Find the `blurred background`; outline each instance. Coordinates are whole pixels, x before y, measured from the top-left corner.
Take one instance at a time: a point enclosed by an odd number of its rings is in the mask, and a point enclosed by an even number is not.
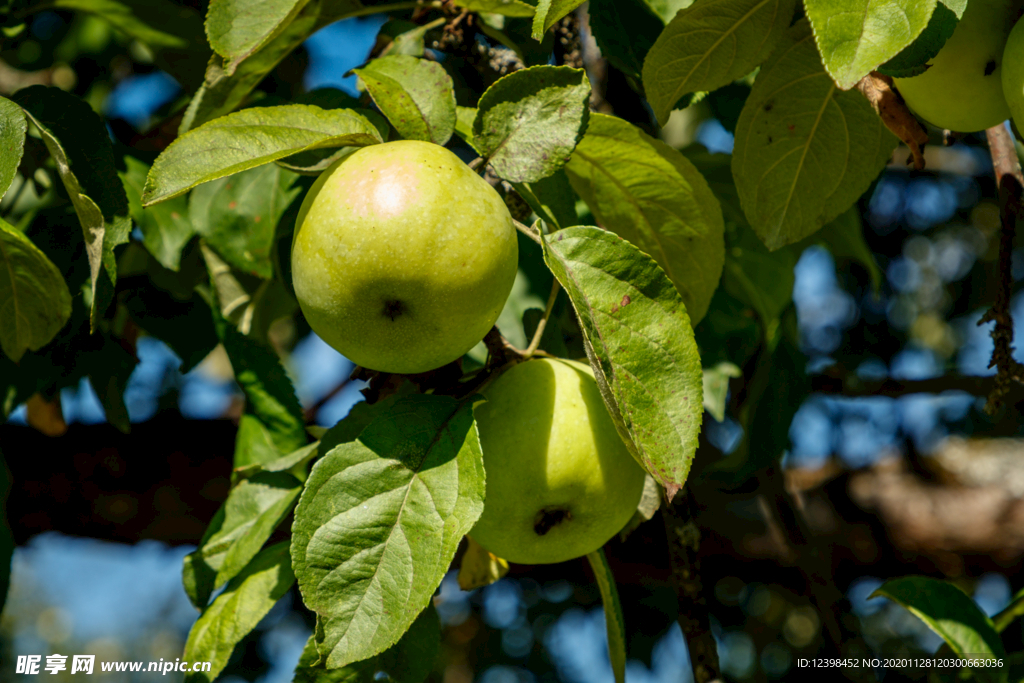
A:
[[[791,284],[803,360],[812,376],[843,375],[860,379],[853,393],[823,384],[802,402],[791,425],[784,464],[787,486],[801,505],[865,634],[865,648],[884,654],[933,652],[940,641],[901,606],[868,596],[888,577],[918,572],[951,577],[990,615],[1004,607],[1021,584],[1020,562],[1024,547],[1024,468],[1019,467],[1021,420],[1013,405],[992,418],[980,410],[984,399],[955,388],[963,377],[991,375],[989,327],[976,325],[993,294],[999,218],[992,169],[983,136],[970,136],[949,147],[929,147],[926,172],[908,171],[904,147],[857,207],[867,249],[858,260],[839,259],[818,243],[794,252]],[[181,587],[181,564],[228,490],[232,444],[242,402],[226,356],[218,349],[186,374],[168,346],[142,335],[125,400],[134,431],[130,439],[105,423],[103,408],[87,379],[59,393],[67,432],[52,439],[27,426],[25,405],[0,426],[0,439],[16,477],[8,509],[17,541],[10,592],[0,623],[0,680],[19,680],[10,665],[18,654],[95,654],[99,660],[171,660],[180,656],[195,613]],[[495,585],[465,593],[449,574],[435,600],[445,630],[434,680],[450,683],[612,682],[599,594],[584,560],[546,567],[516,567]],[[822,643],[822,618],[804,594],[804,580],[760,513],[757,495],[738,486],[708,486],[697,521],[706,529],[703,567],[723,669],[734,680],[796,680],[795,658],[813,656]],[[49,83],[78,94],[106,118],[113,140],[136,146],[185,96],[175,79],[155,67],[149,50],[95,17],[52,11],[36,14],[22,34],[1,39],[0,95],[34,83]],[[683,683],[693,679],[679,626],[660,519],[651,528],[609,546],[629,632],[629,683]],[[358,96],[355,79],[344,74],[365,61],[386,18],[373,16],[334,23],[313,36],[260,86],[267,97],[290,97],[322,87]],[[330,427],[363,398],[349,363],[292,316],[276,321],[269,331],[313,423]],[[239,647],[222,680],[287,683],[313,623],[293,590]],[[717,95],[675,113],[661,137],[676,148],[728,155],[742,91]],[[512,343],[523,348],[522,312],[543,305],[551,276],[524,267],[499,326]],[[706,414],[701,458],[728,462],[744,433],[728,412],[721,422]],[[946,377],[951,388],[923,393],[870,391],[888,378],[900,386]],[[625,79],[612,73],[603,84],[605,105],[636,98]],[[0,209],[32,200],[34,190],[13,188]],[[583,28],[584,52],[589,64],[601,57]],[[1024,278],[1024,253],[1014,252],[1014,279]],[[111,680],[150,680],[146,674],[105,674]],[[1024,298],[1012,304],[1020,339]],[[532,244],[521,241],[521,250],[537,263]],[[1011,643],[1022,638],[1018,625],[1005,634]],[[650,115],[628,111],[635,123]]]

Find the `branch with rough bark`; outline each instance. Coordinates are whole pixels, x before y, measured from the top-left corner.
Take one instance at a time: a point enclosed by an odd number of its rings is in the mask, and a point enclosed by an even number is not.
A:
[[[855,373],[838,370],[811,377],[811,392],[849,397],[882,396],[895,398],[912,394],[927,393],[941,393],[947,391],[961,391],[978,396],[988,396],[996,387],[996,376],[978,376],[951,374],[938,377],[919,380],[910,380],[891,378],[868,380],[858,377]]]
[[[990,414],[997,412],[1003,404],[1004,398],[1014,385],[1024,383],[1024,366],[1013,358],[1013,322],[1010,310],[1010,299],[1013,281],[1011,261],[1017,219],[1021,212],[1024,180],[1012,135],[1005,125],[1000,124],[986,130],[1000,198],[1001,227],[998,262],[999,283],[994,304],[980,321],[978,325],[995,322],[991,335],[995,345],[989,367],[997,367],[995,386],[989,394],[985,409]]]
[[[716,644],[711,629],[706,597],[700,573],[699,550],[701,533],[694,520],[694,501],[689,487],[685,486],[668,505],[662,505],[662,514],[667,534],[673,584],[676,590],[679,611],[677,619],[688,646],[696,683],[708,683],[722,679]]]

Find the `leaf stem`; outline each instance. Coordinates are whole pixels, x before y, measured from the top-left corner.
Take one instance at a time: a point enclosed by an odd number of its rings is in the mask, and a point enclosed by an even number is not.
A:
[[[1004,609],[997,614],[992,619],[996,632],[1001,632],[1007,628],[1017,617],[1024,616],[1024,591],[1020,591],[1012,602]]]
[[[615,581],[602,548],[599,548],[586,556],[589,563],[595,575],[600,590],[606,621],[609,654],[616,683],[625,683],[626,650],[624,620]]]
[[[544,314],[540,320],[530,343],[523,353],[526,358],[532,357],[536,352],[540,343],[548,321],[552,313],[556,301],[561,288],[557,279],[554,278]]]
[[[531,239],[539,245],[544,246],[539,232],[532,228],[514,219],[513,218],[514,227],[522,233]]]

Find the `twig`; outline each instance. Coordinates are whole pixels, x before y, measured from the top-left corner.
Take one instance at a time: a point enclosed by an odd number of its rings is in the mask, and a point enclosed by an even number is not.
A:
[[[994,347],[989,367],[997,367],[995,386],[989,395],[985,410],[990,414],[997,412],[1003,404],[1003,399],[1014,384],[1024,382],[1024,366],[1013,358],[1013,322],[1010,311],[1010,298],[1013,280],[1011,263],[1017,216],[1021,210],[1021,199],[1024,180],[1012,136],[1003,123],[986,130],[998,188],[1001,208],[1001,226],[998,262],[999,266],[999,283],[994,304],[980,320],[979,325],[994,321],[995,325],[991,333]]]
[[[310,423],[314,421],[319,410],[349,385],[354,377],[350,376],[340,382],[325,395],[315,402],[315,403],[304,410],[304,418],[306,423]]]
[[[528,358],[533,356],[537,351],[547,323],[551,315],[561,287],[557,279],[554,278],[545,311],[539,322],[532,339],[529,345],[523,353]]]
[[[830,373],[811,377],[811,392],[852,397],[875,396],[897,397],[920,393],[940,393],[946,391],[961,391],[978,396],[987,396],[996,387],[996,377],[992,376],[946,375],[939,377],[920,380],[904,380],[889,378],[881,380],[862,380],[854,374],[836,374]]]
[[[514,219],[513,220],[516,229],[531,239],[539,245],[544,246],[540,235],[536,230]]]
[[[696,683],[706,683],[721,680],[721,672],[716,643],[711,630],[710,619],[701,578],[698,552],[701,533],[694,520],[694,503],[689,486],[684,486],[671,503],[662,507],[662,515],[666,528],[673,583],[676,589],[678,606],[678,621],[688,646]]]

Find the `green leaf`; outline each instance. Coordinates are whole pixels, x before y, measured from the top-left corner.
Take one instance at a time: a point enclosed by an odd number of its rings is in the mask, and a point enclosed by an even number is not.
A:
[[[188,215],[193,227],[221,257],[237,270],[266,279],[274,276],[272,255],[276,227],[289,205],[298,197],[302,188],[295,182],[297,175],[274,164],[270,164],[202,185],[189,194]]]
[[[238,468],[233,471],[232,476],[239,481],[250,478],[255,475],[262,472],[280,472],[291,471],[294,475],[298,469],[318,456],[321,442],[317,441],[298,449],[290,454],[271,460],[253,464]]]
[[[907,576],[888,580],[870,596],[883,596],[889,598],[905,607],[942,638],[959,657],[970,658],[1003,659],[1007,656],[1003,645],[990,619],[983,613],[972,599],[954,585],[948,582],[924,576]],[[979,680],[1000,683],[1006,680],[1007,670],[1002,667],[979,667],[971,669]]]
[[[142,196],[143,205],[147,206],[179,195],[198,185],[263,165],[301,151],[342,146],[364,146],[382,142],[379,132],[365,117],[348,110],[324,110],[314,106],[293,104],[270,107],[257,107],[230,114],[205,124],[178,138],[158,156],[151,169]]]
[[[166,0],[50,0],[44,9],[56,9],[88,12],[102,18],[127,35],[141,41],[154,48],[171,47],[183,48],[198,45],[203,36],[201,17],[191,9]]]
[[[116,340],[104,332],[100,337],[102,342],[98,349],[85,352],[79,351],[82,364],[89,368],[89,380],[104,410],[107,421],[121,432],[127,434],[130,430],[129,415],[123,397],[129,379],[138,361],[134,353],[124,348],[120,340]]]
[[[277,33],[262,47],[230,71],[216,59],[211,60],[206,70],[205,80],[189,104],[179,129],[179,134],[229,113],[241,105],[252,90],[290,53],[297,48],[315,31],[331,23],[362,12],[366,9],[359,3],[352,0],[311,0],[291,21],[285,23]]]
[[[600,548],[586,556],[597,581],[602,598],[606,623],[608,647],[613,672],[616,683],[625,683],[626,665],[626,641],[627,635],[621,605],[617,591],[615,580],[603,551]]]
[[[27,237],[0,218],[0,350],[14,362],[18,362],[27,350],[38,350],[51,341],[68,320],[71,313],[71,296],[60,270]]]
[[[452,79],[439,63],[405,55],[394,55],[375,59],[365,66],[354,71],[362,81],[374,102],[403,138],[433,142],[440,145],[446,144],[455,129],[456,119],[456,105]]]
[[[962,16],[966,8],[968,0],[939,0],[940,4],[953,12],[958,19],[962,18]]]
[[[15,177],[24,151],[25,138],[27,130],[27,122],[24,113],[20,107],[6,98],[0,97],[0,152],[0,199],[5,195]]]
[[[758,314],[766,333],[769,338],[777,328],[782,315],[791,302],[795,278],[794,269],[797,260],[795,254],[788,250],[769,253],[745,223],[736,228],[733,242],[727,252],[723,277],[723,288],[736,299],[751,307]]]
[[[679,152],[623,120],[603,114],[593,114],[586,134],[577,147],[565,169],[572,185],[603,227],[623,237],[654,258],[679,290],[692,323],[697,324],[704,315],[720,279],[724,261],[724,224],[720,205],[704,178],[691,162]]]
[[[737,124],[732,167],[743,210],[756,233],[770,250],[801,240],[844,212],[867,188],[887,162],[898,141],[860,93],[839,91],[823,68],[807,21],[801,21],[788,32],[785,40],[762,67]]]
[[[188,217],[188,203],[186,197],[178,197],[148,208],[143,208],[141,200],[142,192],[150,166],[133,157],[124,156],[125,171],[119,173],[127,195],[131,214],[143,235],[143,243],[148,251],[162,265],[169,270],[176,271],[180,268],[181,253],[195,232]]]
[[[455,0],[455,5],[473,12],[498,14],[510,17],[533,17],[537,8],[522,0]]]
[[[549,29],[583,3],[583,0],[539,0],[533,22],[532,37],[540,42]]]
[[[603,397],[620,433],[636,459],[666,490],[670,499],[686,480],[697,444],[702,415],[702,370],[690,320],[678,291],[654,260],[617,235],[592,227],[571,227],[544,239],[546,263],[569,295],[583,330],[587,354]]]
[[[269,333],[272,323],[279,318],[291,316],[298,310],[298,304],[279,278],[264,280],[233,268],[204,242],[200,242],[200,249],[213,285],[218,314],[237,328],[239,332],[261,343],[269,343]],[[203,296],[208,295],[208,291],[204,290]]]
[[[684,150],[686,155],[707,180],[710,188],[721,204],[726,227],[726,255],[720,291],[724,289],[734,299],[753,309],[761,320],[764,339],[772,336],[778,327],[781,316],[792,300],[796,257],[800,251],[798,247],[770,253],[754,233],[740,207],[739,197],[732,176],[729,155],[708,153],[701,145],[694,145]],[[732,340],[743,335],[729,335]]]
[[[589,115],[590,85],[584,70],[567,67],[537,66],[516,71],[498,80],[481,96],[473,126],[473,145],[480,154],[486,157],[497,175],[510,182],[534,182],[552,174],[563,166],[585,131]]]
[[[648,100],[659,122],[664,125],[673,109],[690,93],[715,90],[746,75],[770,54],[784,34],[793,16],[796,0],[701,0],[676,15],[647,54],[643,69],[643,83]]]
[[[20,90],[13,100],[22,107],[30,121],[38,127],[47,148],[56,163],[58,172],[71,200],[82,228],[89,262],[92,300],[89,322],[93,330],[112,299],[117,277],[117,267],[113,252],[115,246],[127,242],[131,227],[127,197],[116,171],[111,142],[105,124],[86,102],[55,87],[33,86]]]
[[[184,559],[183,579],[188,595],[195,606],[202,609],[206,606],[214,589],[237,576],[256,555],[273,532],[295,505],[301,490],[301,482],[288,472],[259,472],[242,481],[230,491],[227,499],[211,521],[197,549]]]
[[[397,643],[379,655],[336,669],[326,669],[317,650],[315,636],[310,637],[300,657],[293,679],[293,683],[372,683],[383,680],[399,683],[422,683],[431,671],[439,649],[440,639],[440,625],[436,610],[429,604]],[[386,674],[382,679],[381,673]]]
[[[295,580],[290,561],[288,543],[283,542],[268,548],[255,557],[203,613],[190,630],[183,657],[187,661],[212,662],[211,671],[186,673],[185,680],[189,683],[211,683],[226,666],[236,645],[252,630],[290,588]]]
[[[739,367],[732,363],[722,362],[710,368],[703,368],[703,405],[716,421],[723,422],[725,415],[726,403],[729,387],[729,379],[743,376]]]
[[[925,30],[936,4],[936,0],[920,0],[913,2],[897,0],[805,0],[804,4],[825,69],[841,89],[848,90],[867,74],[911,44]]]
[[[246,396],[246,412],[256,417],[266,429],[271,441],[277,452],[275,456],[292,452],[308,443],[304,427],[304,415],[291,382],[274,350],[267,345],[240,332],[234,326],[225,325],[222,340],[232,364],[236,380]],[[239,458],[240,453],[236,452],[235,467],[242,467],[260,461],[251,457]]]
[[[791,306],[783,317],[780,324],[783,329],[773,352],[755,372],[759,375],[751,380],[751,385],[763,384],[763,392],[756,394],[759,398],[752,401],[748,390],[748,402],[752,407],[753,411],[749,424],[749,447],[752,452],[749,461],[749,469],[754,471],[778,463],[790,442],[789,429],[796,412],[810,394],[810,384],[806,373],[807,359],[797,345],[795,312]]]
[[[640,82],[645,58],[664,28],[664,22],[644,0],[590,0],[589,11],[591,31],[603,55],[614,67]]]
[[[358,108],[359,101],[338,90],[331,88],[322,88],[302,95],[295,99],[296,104],[309,104],[326,109],[349,109],[365,118],[376,127],[382,140],[386,141],[390,135],[391,127],[387,120],[376,110]],[[356,151],[359,147],[342,147],[305,151],[277,160],[275,163],[296,173],[318,176],[335,161]]]
[[[154,61],[175,78],[187,89],[196,88],[202,81],[202,76],[210,51],[206,44],[201,16],[191,8],[168,0],[51,0],[39,4],[29,10],[69,10],[86,12],[101,18],[123,33],[148,45],[154,52]]]
[[[226,62],[226,70],[231,73],[236,66],[268,42],[302,11],[310,0],[210,0],[205,24],[206,34],[211,46]]]
[[[691,6],[695,0],[645,0],[645,3],[666,23],[671,21],[676,15],[681,10]]]
[[[429,601],[448,568],[461,537],[470,530],[482,511],[484,491],[482,457],[470,404],[442,396],[412,395],[401,399],[363,430],[358,440],[335,447],[314,465],[295,513],[291,553],[305,604],[319,615],[315,643],[328,668],[336,668],[374,656],[396,643]]]
[[[209,61],[202,84],[188,105],[178,131],[179,136],[194,128],[232,112],[242,103],[253,89],[290,53],[304,42],[315,30],[319,24],[321,0],[312,0],[281,33],[231,71],[226,70],[219,59],[214,58]]]
[[[477,113],[477,108],[457,106],[456,113],[455,133],[471,146],[473,146],[472,140],[473,136],[473,126]]]
[[[166,343],[182,361],[179,371],[185,373],[200,363],[216,346],[219,342],[212,320],[210,308],[202,297],[195,294],[183,300],[165,291],[158,286],[134,286],[126,288],[124,303],[132,318],[140,328]]]
[[[955,30],[959,20],[957,14],[941,2],[936,5],[926,28],[911,44],[876,69],[883,74],[898,78],[908,78],[922,74],[927,68],[927,62],[936,56]]]
[[[544,220],[554,230],[569,227],[578,223],[575,207],[575,195],[564,170],[560,170],[547,177],[531,183],[513,183],[514,188],[540,218]]]

